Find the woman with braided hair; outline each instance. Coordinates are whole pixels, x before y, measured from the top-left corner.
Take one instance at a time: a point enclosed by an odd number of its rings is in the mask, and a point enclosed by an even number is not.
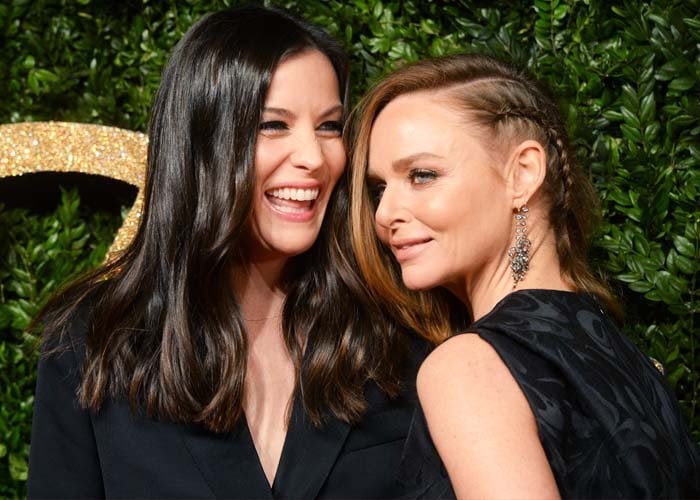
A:
[[[359,104],[351,132],[352,154],[351,232],[358,263],[372,293],[385,301],[384,308],[398,318],[420,312],[446,328],[460,329],[427,357],[416,380],[422,411],[416,412],[403,456],[401,479],[407,496],[425,498],[543,498],[574,497],[599,498],[678,497],[699,495],[700,458],[675,399],[655,364],[622,335],[611,318],[619,311],[613,296],[586,266],[587,243],[594,223],[595,196],[588,178],[574,165],[560,111],[546,89],[519,70],[483,55],[457,55],[407,66],[380,82]],[[463,329],[435,311],[444,311],[444,290],[459,299],[475,321]]]

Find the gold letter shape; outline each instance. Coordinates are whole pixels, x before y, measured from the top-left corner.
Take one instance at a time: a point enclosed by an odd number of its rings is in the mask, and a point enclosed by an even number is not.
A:
[[[15,124],[0,124],[0,178],[39,172],[75,172],[98,175],[122,181],[137,187],[138,193],[135,201],[108,252],[106,259],[112,258],[127,247],[136,233],[142,209],[148,139],[145,134],[112,127],[88,124],[57,122],[27,122]]]

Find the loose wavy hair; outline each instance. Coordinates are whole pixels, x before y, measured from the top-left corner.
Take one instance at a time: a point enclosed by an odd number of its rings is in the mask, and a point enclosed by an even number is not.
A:
[[[587,263],[589,240],[596,223],[598,200],[590,181],[574,161],[563,119],[556,102],[546,87],[519,69],[487,56],[474,54],[459,54],[419,62],[405,67],[386,77],[366,95],[353,112],[352,126],[348,133],[351,150],[351,238],[360,269],[375,297],[381,300],[394,317],[415,328],[431,340],[443,338],[449,330],[445,320],[444,298],[432,292],[411,293],[402,285],[395,261],[374,233],[374,203],[367,188],[366,177],[370,135],[375,119],[389,102],[401,95],[422,91],[441,91],[456,110],[463,113],[466,120],[480,128],[493,151],[499,151],[517,141],[532,139],[538,141],[546,150],[547,168],[542,190],[549,205],[548,219],[555,232],[558,256],[562,271],[577,290],[594,293],[618,319],[621,315],[619,307],[606,285],[592,273]],[[416,318],[420,315],[424,316],[422,322]]]
[[[192,26],[173,50],[156,96],[149,125],[149,141],[144,212],[135,239],[120,257],[70,284],[51,299],[38,318],[45,324],[45,341],[65,339],[70,321],[78,314],[87,314],[86,356],[78,395],[81,406],[98,412],[106,398],[127,398],[133,410],[158,418],[177,422],[198,423],[215,432],[231,431],[242,414],[242,400],[248,347],[244,323],[231,286],[232,264],[243,260],[242,245],[251,211],[254,182],[254,151],[266,95],[275,67],[288,56],[307,50],[320,50],[331,62],[337,75],[343,104],[348,105],[348,63],[340,45],[321,29],[282,10],[259,7],[242,7],[212,13]],[[370,379],[390,395],[398,394],[402,339],[397,329],[384,318],[359,277],[347,234],[348,176],[342,176],[332,195],[318,239],[309,251],[293,259],[285,284],[286,299],[283,311],[283,334],[296,369],[297,389],[312,423],[321,426],[328,413],[350,423],[358,420],[366,407],[363,388]]]

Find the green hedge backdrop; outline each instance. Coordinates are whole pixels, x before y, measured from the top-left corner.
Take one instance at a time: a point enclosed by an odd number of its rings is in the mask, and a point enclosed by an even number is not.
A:
[[[700,0],[686,0],[609,2],[605,0],[539,0],[516,2],[457,1],[303,0],[279,2],[325,27],[343,42],[352,55],[354,100],[377,78],[403,62],[458,51],[478,51],[509,58],[529,68],[558,92],[583,167],[590,173],[603,202],[604,222],[595,241],[594,264],[611,281],[627,312],[625,331],[642,349],[665,365],[669,382],[681,402],[696,440],[700,440],[698,404],[700,353],[697,323],[700,228],[699,190],[700,136],[699,82],[700,78]],[[97,123],[145,131],[149,110],[168,52],[189,26],[204,13],[237,3],[232,1],[150,0],[11,0],[0,5],[0,123],[51,120]],[[100,262],[121,220],[121,214],[81,207],[79,193],[67,189],[52,211],[0,206],[0,496],[24,496],[37,356],[37,339],[23,331],[49,293],[62,281]]]

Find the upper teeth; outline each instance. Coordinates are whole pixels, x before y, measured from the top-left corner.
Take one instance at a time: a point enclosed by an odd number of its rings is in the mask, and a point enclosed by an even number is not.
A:
[[[279,189],[275,189],[269,192],[270,195],[279,198],[288,200],[305,201],[315,200],[318,197],[319,189],[306,189],[284,188]]]

